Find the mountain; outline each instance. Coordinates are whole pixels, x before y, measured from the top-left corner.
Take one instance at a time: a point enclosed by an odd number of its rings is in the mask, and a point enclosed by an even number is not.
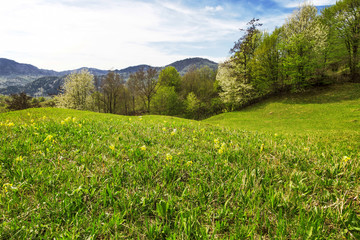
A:
[[[78,69],[72,70],[68,70],[60,72],[59,73],[61,76],[68,75],[74,72],[79,72],[85,70],[86,70],[92,74],[96,76],[106,75],[108,72],[108,70],[102,70],[94,68],[91,68],[83,67]]]
[[[107,74],[109,70],[104,70],[93,68],[87,68],[85,67],[77,69],[58,72],[49,70],[40,69],[32,65],[19,63],[5,58],[0,58],[0,94],[8,95],[16,93],[24,92],[32,96],[43,96],[56,95],[59,91],[60,86],[62,85],[66,76],[73,72],[78,72],[82,70],[87,70],[92,74],[96,76],[103,76]],[[174,66],[180,74],[183,75],[190,70],[192,66],[199,67],[207,66],[213,70],[217,70],[217,63],[203,58],[190,58],[178,61],[162,67],[153,67],[149,65],[141,65],[133,66],[114,71],[120,74],[125,80],[128,79],[131,74],[141,69],[155,68],[159,71],[168,66]]]
[[[215,70],[217,69],[218,65],[218,64],[214,62],[207,59],[201,58],[189,58],[183,60],[177,61],[166,66],[171,66],[175,67],[180,74],[183,75],[192,67],[194,66],[197,68],[204,67],[202,66],[207,66],[212,69]]]
[[[51,75],[55,75],[58,73],[57,72],[50,70],[46,70],[40,69],[32,65],[28,64],[19,63],[5,58],[0,58],[0,76],[24,75],[33,76],[46,75],[50,76]]]
[[[10,86],[24,86],[28,83],[32,82],[40,77],[47,76],[60,76],[61,74],[51,70],[40,69],[32,65],[28,64],[19,63],[9,59],[4,58],[0,58],[0,88],[4,88]]]
[[[41,77],[37,79],[32,82],[28,83],[24,86],[9,86],[5,88],[0,89],[0,94],[7,95],[23,92],[24,92],[31,96],[35,97],[42,96],[46,96],[57,95],[59,92],[61,86],[63,85],[66,75],[65,75],[61,77],[53,76]]]

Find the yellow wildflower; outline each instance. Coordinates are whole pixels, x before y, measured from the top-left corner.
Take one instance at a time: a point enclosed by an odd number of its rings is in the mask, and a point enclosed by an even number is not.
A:
[[[264,144],[262,144],[260,148],[260,152],[262,152],[264,148]]]
[[[172,160],[173,158],[171,154],[167,153],[166,156],[166,160]]]
[[[189,166],[193,164],[193,162],[192,161],[188,161],[187,163],[186,161],[186,166]]]
[[[161,129],[164,131],[166,131],[166,128],[164,127]]]
[[[13,124],[15,123],[11,122],[6,125],[9,127],[11,127],[15,125]]]
[[[15,160],[17,162],[22,162],[23,161],[23,157],[22,156],[18,156]]]
[[[4,183],[6,184],[3,184],[3,186],[5,193],[8,192],[8,188],[12,188],[13,184],[8,183]]]
[[[83,127],[82,126],[82,124],[78,124],[79,128]]]
[[[214,139],[214,143],[217,144],[219,143],[219,140],[218,139]]]
[[[146,146],[144,145],[139,148],[143,151],[146,151]]]
[[[109,147],[111,150],[115,150],[115,146],[114,145],[110,145]]]
[[[224,153],[224,152],[226,149],[226,144],[224,143],[222,143],[220,148],[219,148],[218,153],[220,154]],[[217,148],[220,146],[218,144],[215,144],[215,148]]]
[[[74,117],[73,116],[72,120],[75,124],[76,121],[76,118]]]
[[[48,135],[44,140],[43,142],[50,141],[52,141],[50,140],[54,137],[52,135]]]
[[[350,160],[352,159],[347,156],[345,156],[341,159],[345,162],[346,162]]]
[[[63,126],[65,123],[65,121],[62,120],[61,123]]]

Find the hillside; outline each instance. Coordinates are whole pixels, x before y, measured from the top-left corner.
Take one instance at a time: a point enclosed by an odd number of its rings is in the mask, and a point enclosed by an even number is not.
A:
[[[281,96],[271,98],[265,101],[247,108],[241,111],[225,113],[211,117],[203,122],[216,124],[252,131],[275,133],[282,133],[305,134],[319,132],[322,134],[335,134],[348,131],[352,132],[356,131],[360,132],[360,83],[345,83],[347,84],[335,85],[319,88],[315,88],[304,93],[296,94],[288,94]]]
[[[0,58],[0,76],[4,76],[25,75],[33,76],[50,75],[56,75],[56,71],[46,70],[40,69],[32,65],[28,64],[19,63],[10,59]]]
[[[359,84],[335,86],[308,93],[305,97],[298,95],[289,95],[273,99],[240,112],[223,114],[201,122],[163,116],[130,117],[62,109],[31,109],[0,114],[0,239],[18,238],[23,239],[41,238],[148,239],[261,239],[358,239],[360,235],[360,205],[359,196],[360,150],[359,111]]]
[[[73,72],[77,72],[85,69],[95,76],[102,76],[107,74],[108,70],[104,70],[93,68],[89,68],[85,67],[73,70],[69,70],[58,72],[50,70],[43,70],[29,64],[24,64],[18,63],[12,60],[4,59],[0,59],[0,94],[8,95],[24,91],[31,96],[46,96],[56,94],[58,93],[58,86],[62,84],[65,76]],[[165,66],[174,66],[182,76],[184,74],[189,70],[191,66],[200,67],[207,66],[213,69],[217,69],[217,63],[211,61],[207,59],[199,58],[189,58],[169,64]],[[129,78],[130,74],[134,73],[140,69],[155,68],[159,71],[165,67],[153,67],[149,65],[137,65],[114,71],[120,74],[125,80]]]
[[[218,65],[218,64],[214,62],[207,59],[199,58],[187,58],[189,59],[180,60],[166,66],[171,66],[175,67],[180,74],[183,75],[192,67],[195,66],[196,68],[200,68],[204,66],[207,66],[213,70],[216,70]]]
[[[41,77],[46,76],[54,76],[58,75],[56,71],[46,70],[40,69],[32,65],[28,64],[19,63],[15,61],[3,58],[0,58],[0,89],[2,89],[11,86],[17,86],[22,87],[31,82]],[[14,88],[9,88],[12,89]]]

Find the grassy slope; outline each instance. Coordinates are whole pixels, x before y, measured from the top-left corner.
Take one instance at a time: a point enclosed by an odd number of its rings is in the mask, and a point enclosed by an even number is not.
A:
[[[256,132],[214,126],[206,123],[161,116],[128,117],[60,109],[34,109],[0,114],[0,238],[75,238],[162,239],[231,238],[236,239],[258,237],[284,239],[325,238],[334,239],[343,238],[354,239],[360,236],[360,189],[359,140],[356,125],[349,127],[357,117],[356,97],[340,103],[354,115],[343,118],[337,115],[323,122],[347,120],[335,130],[337,135],[347,141],[327,140],[333,135],[324,130],[309,134],[302,132],[298,122],[294,128],[284,126],[293,120],[279,110],[281,106],[296,107],[319,106],[311,104],[285,104],[296,99],[270,104],[263,104],[242,114],[250,120],[244,129],[257,130]],[[266,116],[261,110],[275,112],[267,118],[283,115],[277,121],[282,122],[282,128],[274,129],[265,124],[259,127],[250,116],[250,112],[262,119]],[[357,85],[351,85],[346,96],[355,94]],[[316,125],[302,123],[310,130],[318,130]],[[315,118],[320,122],[328,115],[324,113],[322,118]],[[341,102],[333,101],[331,109]],[[226,124],[234,122],[223,118]]]
[[[222,114],[209,118],[204,122],[212,123],[244,129],[253,131],[287,133],[305,133],[305,134],[317,132],[321,134],[328,132],[335,134],[339,132],[350,131],[360,131],[360,84],[347,84],[343,85],[336,85],[313,90],[303,94],[296,94],[280,97],[270,99],[264,102],[248,108],[240,112],[234,112]]]

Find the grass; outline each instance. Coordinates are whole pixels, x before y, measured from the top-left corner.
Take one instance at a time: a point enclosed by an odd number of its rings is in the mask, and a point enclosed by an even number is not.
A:
[[[249,130],[274,133],[274,132],[303,134],[324,134],[329,133],[334,134],[346,131],[351,132],[360,131],[360,84],[353,83],[341,85],[335,85],[318,89],[314,89],[305,93],[282,96],[269,99],[259,104],[249,107],[242,111],[238,112],[231,112],[217,115],[205,120],[205,122]]]
[[[272,239],[356,239],[360,237],[360,169],[359,136],[356,126],[344,124],[334,130],[338,137],[332,135],[324,129],[320,129],[298,132],[299,126],[292,128],[284,126],[292,120],[279,113],[282,106],[295,107],[319,106],[311,103],[286,103],[289,99],[255,107],[244,113],[236,113],[240,122],[253,112],[255,121],[261,123],[261,109],[268,113],[272,104],[279,104],[271,111],[279,110],[270,117],[279,116],[277,121],[283,121],[282,128],[274,129],[264,124],[254,129],[256,123],[241,124],[245,130],[162,116],[129,117],[61,109],[40,108],[0,114],[0,239],[48,239],[53,238],[110,239]],[[356,109],[356,98],[340,102],[324,102],[323,106],[342,104],[344,109]],[[229,114],[228,121],[224,115],[221,120],[207,120],[212,123],[235,125]],[[345,141],[333,141],[338,138],[345,138]],[[356,119],[355,115],[343,119]],[[330,121],[328,116],[323,122]]]

